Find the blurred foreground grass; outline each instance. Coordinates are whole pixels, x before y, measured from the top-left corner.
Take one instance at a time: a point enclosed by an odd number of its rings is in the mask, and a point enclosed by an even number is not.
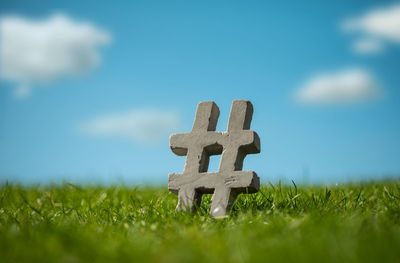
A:
[[[258,194],[240,196],[229,218],[216,220],[208,217],[211,195],[204,196],[200,210],[194,215],[174,212],[178,196],[168,193],[167,188],[131,188],[122,186],[110,187],[77,186],[66,184],[60,186],[26,187],[15,185],[1,185],[0,190],[0,262],[260,262],[400,262],[400,181],[375,183],[331,186],[325,187],[265,185]]]

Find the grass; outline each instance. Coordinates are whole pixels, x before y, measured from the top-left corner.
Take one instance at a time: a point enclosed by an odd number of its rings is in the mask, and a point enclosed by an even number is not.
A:
[[[385,182],[320,187],[302,186],[264,185],[259,193],[251,195],[240,195],[229,218],[217,220],[207,216],[212,196],[204,196],[202,205],[196,214],[174,212],[178,196],[168,193],[167,188],[132,188],[124,186],[106,187],[65,185],[37,187],[33,186],[4,185],[0,187],[0,262],[233,262],[400,262],[400,181]]]

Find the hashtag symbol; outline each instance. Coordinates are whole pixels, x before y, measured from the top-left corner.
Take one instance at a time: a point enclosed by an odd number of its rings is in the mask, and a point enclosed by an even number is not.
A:
[[[177,211],[195,211],[200,206],[202,194],[213,194],[210,214],[215,217],[226,216],[239,193],[254,193],[258,191],[260,185],[259,178],[254,171],[242,171],[244,159],[246,155],[260,152],[260,140],[256,132],[250,130],[253,108],[251,102],[244,100],[234,100],[232,105],[226,132],[215,132],[219,114],[219,107],[213,102],[200,102],[197,107],[196,114],[191,133],[181,133],[170,135],[170,148],[178,156],[187,156],[184,169],[182,174],[169,173],[168,184],[169,191],[178,195]],[[208,172],[209,156],[222,154],[218,172]]]

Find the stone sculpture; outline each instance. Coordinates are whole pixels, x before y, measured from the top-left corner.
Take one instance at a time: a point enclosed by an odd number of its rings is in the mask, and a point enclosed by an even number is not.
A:
[[[242,171],[243,161],[246,155],[260,152],[260,139],[256,132],[250,130],[250,124],[252,119],[253,107],[250,101],[244,100],[234,100],[230,112],[227,131],[223,132],[215,131],[220,111],[218,107],[213,101],[202,102],[198,104],[192,132],[174,134],[170,136],[170,148],[178,156],[187,156],[183,174],[169,173],[168,188],[173,193],[178,194],[178,204],[176,208],[179,211],[195,211],[201,203],[202,194],[213,194],[210,213],[214,217],[226,216],[239,193],[254,193],[258,191],[260,185],[259,178],[254,171]],[[207,172],[210,156],[222,154],[218,172]]]

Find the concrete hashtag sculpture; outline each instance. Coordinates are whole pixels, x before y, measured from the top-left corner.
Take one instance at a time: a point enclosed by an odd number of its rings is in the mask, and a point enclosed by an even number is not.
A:
[[[213,102],[202,102],[198,104],[192,131],[188,133],[181,133],[170,135],[170,148],[178,156],[187,156],[183,174],[169,173],[168,188],[173,193],[178,194],[178,204],[175,210],[182,211],[195,211],[200,205],[203,194],[213,194],[210,214],[215,217],[224,216],[228,213],[238,194],[243,193],[254,193],[258,191],[260,185],[259,178],[254,171],[242,171],[243,161],[246,155],[260,152],[260,140],[256,132],[249,130],[253,112],[253,107],[250,101],[242,100],[234,100],[232,105],[226,132],[215,132],[219,114],[219,107]],[[218,172],[207,172],[210,156],[222,154]]]

